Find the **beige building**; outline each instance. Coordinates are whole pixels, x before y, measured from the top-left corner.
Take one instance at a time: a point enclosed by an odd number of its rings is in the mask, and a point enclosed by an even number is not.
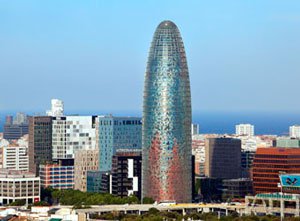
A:
[[[0,172],[0,202],[3,206],[11,203],[17,200],[24,200],[26,203],[26,205],[34,203],[40,201],[40,178],[35,176],[35,174],[21,171],[15,171],[11,170],[1,169]]]
[[[81,191],[87,191],[87,185],[86,187],[87,177],[87,171],[96,170],[98,170],[98,150],[80,150],[75,153],[74,166],[74,172],[75,186],[74,188]]]
[[[241,140],[237,139],[229,138],[210,138],[205,141],[205,174],[207,177],[214,178],[233,179],[240,178],[241,174]]]

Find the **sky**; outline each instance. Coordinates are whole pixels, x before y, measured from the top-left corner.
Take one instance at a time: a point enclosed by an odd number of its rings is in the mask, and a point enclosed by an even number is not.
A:
[[[184,41],[190,74],[193,111],[290,111],[295,112],[300,111],[299,91],[300,73],[300,0],[293,0],[222,0],[196,0],[192,1],[174,0],[129,0],[125,1],[107,0],[68,0],[35,0],[0,0],[0,111],[14,110],[19,111],[49,110],[51,97],[61,99],[65,102],[65,109],[81,111],[94,110],[117,111],[142,111],[142,104],[144,76],[150,44],[157,25],[164,20],[172,20],[179,28]]]

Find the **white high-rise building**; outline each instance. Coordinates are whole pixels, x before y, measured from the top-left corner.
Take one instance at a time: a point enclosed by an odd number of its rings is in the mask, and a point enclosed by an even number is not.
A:
[[[250,124],[240,124],[235,126],[236,128],[236,135],[243,136],[254,136],[254,126]]]
[[[290,137],[295,138],[300,138],[300,125],[292,125],[294,126],[290,126],[289,129],[289,133]]]
[[[63,116],[64,114],[64,105],[62,100],[56,99],[52,99],[51,102],[51,110],[49,110],[46,112],[48,116],[54,116],[52,117]]]
[[[24,146],[10,145],[11,146],[6,146],[1,148],[0,150],[2,151],[2,168],[12,170],[18,170],[27,172],[29,167],[28,150],[27,151],[28,148]]]
[[[17,124],[17,125],[21,124],[25,124],[28,123],[28,119],[26,114],[24,113],[18,112],[16,115],[16,116],[13,121],[13,124]]]
[[[96,142],[96,116],[66,116],[64,117],[53,117],[52,124],[52,145],[53,149],[52,152],[52,156],[53,160],[64,159],[74,159],[75,153],[79,150],[93,150],[97,148]]]

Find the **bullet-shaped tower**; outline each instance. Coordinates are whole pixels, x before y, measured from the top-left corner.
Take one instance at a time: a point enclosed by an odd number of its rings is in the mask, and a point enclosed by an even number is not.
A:
[[[192,197],[191,134],[191,101],[189,75],[183,42],[179,31],[176,25],[170,21],[162,21],[155,31],[149,54],[145,78],[143,108],[143,138],[142,193],[142,197],[150,197],[159,202],[169,200],[179,202],[191,202]]]

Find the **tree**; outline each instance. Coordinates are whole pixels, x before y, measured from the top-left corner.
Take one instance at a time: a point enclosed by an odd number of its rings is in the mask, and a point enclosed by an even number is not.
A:
[[[22,206],[26,204],[26,201],[24,200],[17,200],[9,204],[11,206]]]
[[[34,201],[33,206],[47,206],[51,205],[47,202],[43,201],[37,201],[39,202],[35,202]]]
[[[42,201],[46,201],[50,203],[52,202],[50,202],[52,198],[52,192],[55,190],[51,187],[43,188],[42,186],[41,191],[41,199]]]
[[[152,198],[148,197],[144,197],[142,201],[144,205],[145,204],[153,204],[155,202]]]
[[[121,198],[121,197],[106,193],[105,194],[99,193],[82,192],[78,190],[66,189],[68,190],[53,190],[51,193],[51,197],[53,202],[59,203],[63,205],[74,205],[78,206],[83,205],[99,205],[120,204],[130,204],[139,203],[139,199],[134,195],[133,195],[126,197]]]
[[[148,211],[148,214],[152,215],[156,215],[159,214],[160,211],[158,209],[154,208],[150,208]]]

